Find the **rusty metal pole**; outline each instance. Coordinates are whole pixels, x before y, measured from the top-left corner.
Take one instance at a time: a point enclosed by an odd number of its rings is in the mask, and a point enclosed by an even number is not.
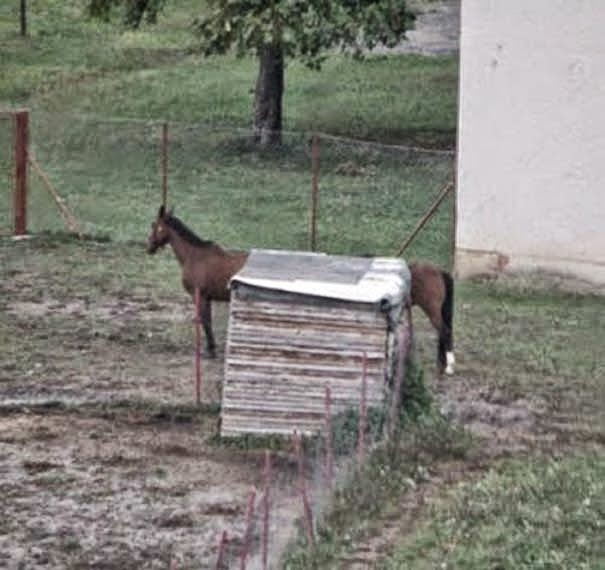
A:
[[[417,224],[413,231],[403,243],[397,253],[397,257],[401,256],[410,244],[411,244],[418,234],[426,224],[433,216],[443,201],[448,195],[450,191],[454,188],[454,183],[451,179],[442,189]]]
[[[220,541],[219,545],[219,549],[216,563],[215,570],[225,570],[225,562],[224,560],[225,556],[225,552],[228,539],[227,531],[223,531]]]
[[[317,243],[317,220],[319,200],[319,177],[320,155],[320,140],[319,136],[315,134],[312,139],[312,147],[311,151],[312,163],[312,181],[311,204],[311,212],[310,245],[311,251],[316,251]]]
[[[325,389],[325,421],[326,439],[325,474],[328,489],[332,491],[334,473],[333,460],[333,437],[332,414],[332,404],[331,389],[328,384]]]
[[[166,209],[167,205],[168,177],[168,125],[165,121],[162,126],[162,204]]]
[[[27,220],[27,167],[29,118],[29,111],[25,109],[21,109],[14,112],[14,143],[15,165],[14,210],[14,236],[21,236],[26,234]]]
[[[202,380],[201,375],[201,324],[200,320],[201,310],[201,292],[199,287],[195,287],[195,315],[194,319],[195,327],[195,375],[196,397],[196,401],[198,405],[201,403],[201,392],[202,388],[201,384]]]
[[[363,465],[365,458],[365,435],[367,424],[367,372],[368,364],[367,353],[364,351],[362,355],[362,369],[361,390],[361,394],[359,408],[359,418],[358,451],[359,466]]]
[[[404,314],[404,321],[401,326],[401,330],[398,349],[398,358],[396,374],[394,381],[388,427],[389,433],[389,437],[394,437],[398,423],[398,414],[401,403],[402,394],[405,372],[405,363],[411,343],[412,330],[411,315],[411,311],[410,307],[406,307]]]
[[[247,514],[247,521],[240,559],[240,570],[245,570],[250,549],[250,545],[252,534],[252,530],[256,493],[255,489],[252,489],[249,496]]]
[[[27,5],[26,0],[20,0],[20,33],[23,37],[27,35]]]
[[[300,435],[295,431],[293,436],[295,452],[298,466],[299,490],[301,496],[303,509],[303,519],[307,536],[309,547],[314,548],[315,543],[313,526],[312,511],[306,489],[301,441]]]
[[[269,535],[270,513],[270,496],[271,474],[271,455],[269,450],[265,450],[265,457],[264,480],[263,511],[262,550],[262,564],[263,570],[267,570],[268,566],[268,543]]]

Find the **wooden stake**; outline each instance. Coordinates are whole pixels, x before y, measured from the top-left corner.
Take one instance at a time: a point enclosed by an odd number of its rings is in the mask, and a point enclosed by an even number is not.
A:
[[[77,234],[80,239],[84,237],[76,219],[67,207],[63,199],[53,186],[48,177],[32,154],[30,153],[28,157],[28,162],[39,177],[54,200],[64,220],[71,231]]]
[[[410,235],[401,246],[396,256],[401,256],[407,248],[412,242],[420,231],[432,217],[441,203],[447,196],[454,186],[454,184],[451,179],[440,192],[437,197],[420,220]]]

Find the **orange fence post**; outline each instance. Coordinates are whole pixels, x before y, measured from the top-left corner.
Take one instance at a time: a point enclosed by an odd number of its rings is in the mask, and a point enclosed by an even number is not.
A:
[[[195,287],[195,315],[194,319],[195,329],[195,375],[196,397],[196,402],[199,406],[201,402],[202,380],[201,375],[201,318],[200,320],[201,312],[201,293],[199,287]]]
[[[328,488],[332,490],[334,474],[333,437],[332,412],[332,404],[331,389],[329,385],[326,385],[325,392],[325,422],[326,436],[325,440],[326,444],[325,457],[325,475]]]
[[[165,121],[162,126],[162,172],[162,205],[167,208],[168,177],[168,125]]]
[[[363,465],[365,458],[365,434],[367,426],[367,370],[368,366],[367,353],[364,351],[362,355],[362,369],[361,390],[359,408],[358,456],[360,466]]]
[[[26,234],[27,218],[27,165],[29,114],[28,110],[23,109],[14,112],[14,143],[15,165],[14,209],[14,236],[21,236]]]
[[[319,172],[320,150],[320,140],[318,135],[313,135],[312,142],[311,156],[312,158],[312,182],[311,205],[311,217],[310,240],[310,245],[311,251],[316,251],[317,243],[317,219],[319,199]]]

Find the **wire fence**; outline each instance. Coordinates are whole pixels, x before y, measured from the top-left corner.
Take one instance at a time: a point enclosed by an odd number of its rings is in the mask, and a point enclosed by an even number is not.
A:
[[[318,134],[317,161],[312,159],[312,133],[283,132],[281,146],[262,150],[253,143],[251,131],[198,124],[169,123],[166,172],[169,206],[193,229],[203,237],[231,247],[308,249],[313,245],[323,252],[357,254],[393,254],[452,174],[453,152],[360,141]],[[53,186],[87,235],[108,237],[116,241],[144,240],[151,220],[162,200],[162,122],[53,115],[35,112],[30,119],[30,154],[40,167],[29,175],[28,231],[34,233],[60,231],[67,229],[47,188]],[[447,264],[450,246],[451,201],[442,207],[424,241],[424,250],[433,259]],[[11,150],[10,129],[3,129],[0,153],[3,185],[7,191],[0,207],[0,234],[11,233]],[[318,183],[315,201],[312,192],[314,176]]]
[[[332,253],[393,255],[452,176],[453,153],[343,139],[319,133],[314,161],[313,133],[284,133],[280,147],[258,150],[249,130],[169,123],[166,178],[169,205],[199,235],[230,247],[310,249],[314,175],[317,182],[316,249]],[[116,452],[113,431],[105,443],[99,426],[91,463],[115,466],[116,478],[98,481],[118,488],[107,494],[126,504],[137,496],[131,513],[116,507],[112,512],[126,545],[140,520],[152,520],[140,533],[140,551],[175,552],[174,562],[159,558],[154,568],[266,567],[275,569],[298,527],[302,547],[312,550],[316,533],[337,489],[344,489],[383,442],[390,410],[386,407],[327,412],[324,434],[302,441],[299,456],[294,445],[280,443],[270,456],[270,469],[259,458],[267,441],[237,448],[245,468],[225,469],[224,441],[216,447],[206,441],[200,455],[195,455],[201,433],[188,441],[171,425],[153,426],[149,434],[137,424],[122,433]],[[152,285],[132,277],[142,266],[125,257],[126,245],[111,257],[104,245],[89,241],[75,247],[70,239],[65,249],[32,251],[5,241],[2,253],[11,265],[10,279],[4,280],[6,319],[0,322],[5,340],[3,404],[19,406],[51,401],[92,405],[127,402],[126,408],[168,406],[169,413],[181,414],[191,402],[193,336],[191,328],[192,305],[153,292],[167,276],[161,269]],[[27,229],[34,234],[67,230],[50,187],[56,191],[84,233],[124,243],[144,241],[162,199],[162,123],[75,116],[34,114],[30,118]],[[0,205],[0,234],[12,235],[14,170],[12,117],[0,115],[0,183],[5,196]],[[450,251],[451,201],[447,198],[415,244],[416,253],[446,265]],[[213,411],[220,401],[221,364],[204,360],[205,391],[202,401]],[[177,471],[170,482],[162,472],[131,471],[146,449],[140,442],[148,437],[154,464],[158,450],[167,449],[161,469]],[[104,546],[89,537],[82,540],[84,555]],[[62,502],[56,515],[78,522],[81,508],[66,514]],[[244,470],[256,493],[241,485]],[[32,282],[33,256],[40,265]],[[200,484],[201,464],[209,468]],[[147,505],[137,503],[140,495],[150,499]],[[360,402],[364,370],[360,365]],[[206,420],[206,438],[213,431]]]

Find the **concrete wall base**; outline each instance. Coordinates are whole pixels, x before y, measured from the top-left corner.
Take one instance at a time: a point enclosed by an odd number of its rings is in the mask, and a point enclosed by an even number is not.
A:
[[[600,294],[605,294],[605,262],[570,259],[564,259],[542,258],[538,256],[512,254],[508,255],[500,252],[457,248],[455,258],[455,277],[460,278],[475,277],[480,276],[493,277],[502,274],[524,273],[530,271],[535,271],[552,274],[556,276],[579,280],[591,285],[591,290]]]

